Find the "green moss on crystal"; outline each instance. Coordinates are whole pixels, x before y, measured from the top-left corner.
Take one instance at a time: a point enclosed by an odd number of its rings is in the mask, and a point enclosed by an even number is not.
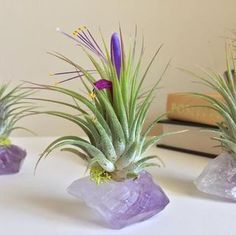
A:
[[[107,172],[102,168],[98,166],[94,166],[96,167],[91,167],[90,172],[90,179],[94,181],[99,185],[99,184],[107,182],[111,180],[111,176],[109,172]]]

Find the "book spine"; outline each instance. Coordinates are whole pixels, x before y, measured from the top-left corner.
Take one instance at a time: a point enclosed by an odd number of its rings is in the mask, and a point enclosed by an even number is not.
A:
[[[223,120],[221,116],[215,111],[212,109],[205,107],[190,107],[193,106],[204,106],[209,105],[206,100],[200,97],[192,95],[188,93],[172,93],[174,94],[169,94],[167,100],[167,117],[170,119],[185,121],[200,123],[210,125],[216,125],[216,123],[220,122]],[[206,94],[219,100],[222,98],[219,95],[215,94]]]

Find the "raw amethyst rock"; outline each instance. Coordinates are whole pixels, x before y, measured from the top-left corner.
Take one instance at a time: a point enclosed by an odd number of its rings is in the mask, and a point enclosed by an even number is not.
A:
[[[98,212],[108,225],[110,228],[119,229],[126,226],[149,218],[163,210],[169,202],[169,200],[161,188],[153,182],[151,175],[143,171],[137,179],[127,179],[126,181],[118,182],[112,181],[98,185],[87,177],[74,181],[68,188],[68,193],[83,200],[89,207],[94,208]]]
[[[19,147],[15,145],[11,145],[7,146],[0,146],[0,175],[11,174],[19,172],[20,169],[24,159],[26,156],[26,151],[23,150]]]
[[[210,161],[206,167],[200,175],[194,182],[196,186],[199,190],[209,194],[215,195],[220,197],[229,199],[234,200],[236,201],[236,157],[229,153],[225,152],[224,152],[214,159],[210,160]]]

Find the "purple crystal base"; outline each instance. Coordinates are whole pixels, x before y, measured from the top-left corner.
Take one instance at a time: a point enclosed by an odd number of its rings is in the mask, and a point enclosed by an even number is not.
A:
[[[13,174],[19,172],[20,169],[24,159],[26,156],[26,151],[23,150],[19,147],[15,145],[10,145],[8,146],[0,146],[0,175],[11,174]]]
[[[134,180],[132,179],[127,179],[126,181],[118,182],[112,181],[98,185],[87,177],[74,181],[68,188],[68,193],[84,201],[90,207],[95,209],[103,218],[110,228],[119,229],[126,226],[149,218],[163,210],[169,202],[168,198],[160,187],[154,183],[150,174],[146,172],[142,172],[138,178]]]
[[[224,152],[214,159],[212,159],[200,175],[194,182],[196,186],[200,191],[217,196],[228,199],[236,201],[236,157],[231,155],[230,153]]]

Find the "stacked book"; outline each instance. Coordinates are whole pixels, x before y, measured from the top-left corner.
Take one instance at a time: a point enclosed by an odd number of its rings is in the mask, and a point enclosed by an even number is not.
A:
[[[207,101],[200,97],[192,95],[188,93],[174,93],[168,95],[167,102],[167,119],[160,122],[161,126],[161,130],[163,133],[172,132],[183,130],[189,130],[185,132],[177,135],[172,135],[164,137],[157,145],[159,147],[171,149],[204,156],[210,157],[214,157],[220,153],[221,149],[218,145],[217,141],[213,139],[214,135],[210,130],[217,130],[216,123],[222,122],[222,117],[216,112],[212,109],[207,108]],[[206,94],[220,100],[222,98],[217,94]]]

